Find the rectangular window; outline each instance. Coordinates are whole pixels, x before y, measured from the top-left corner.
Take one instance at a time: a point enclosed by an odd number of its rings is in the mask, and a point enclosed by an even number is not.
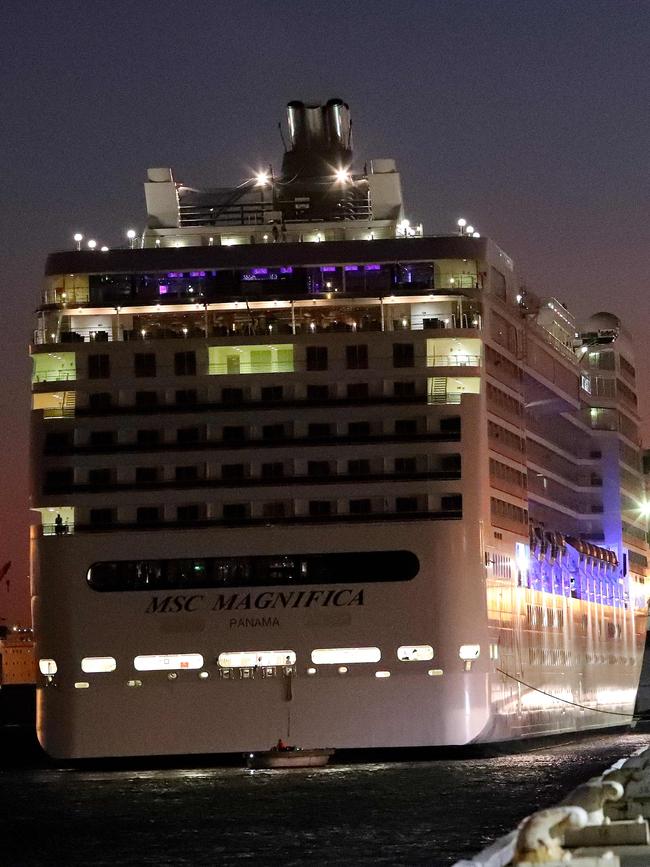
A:
[[[200,507],[196,504],[187,505],[179,506],[178,505],[176,514],[178,522],[191,523],[198,521],[200,518]]]
[[[195,405],[197,402],[197,391],[194,389],[185,389],[181,390],[176,390],[175,395],[175,400],[178,405],[187,406]]]
[[[200,429],[196,425],[191,427],[179,428],[177,431],[177,443],[184,445],[194,444],[200,441]]]
[[[158,481],[158,467],[136,467],[135,472],[135,480],[137,484],[141,484],[154,483]]]
[[[261,388],[261,401],[281,401],[283,398],[283,386],[266,386]]]
[[[308,461],[308,475],[311,476],[322,477],[329,476],[331,470],[329,462],[325,461]]]
[[[226,652],[219,654],[217,662],[221,668],[245,668],[287,666],[295,665],[296,659],[296,652],[289,650],[257,650],[259,651],[237,652]]]
[[[414,512],[418,511],[418,501],[417,497],[396,497],[395,502],[395,512]]]
[[[292,344],[263,344],[261,345],[224,346],[209,347],[209,373],[230,375],[237,374],[253,374],[287,372],[294,372],[294,349]]]
[[[416,396],[416,383],[413,381],[401,381],[397,382],[394,382],[394,396],[400,398],[410,398]]]
[[[99,413],[105,412],[111,409],[112,405],[112,395],[108,392],[104,392],[100,393],[92,393],[89,395],[88,402],[89,408],[92,412]]]
[[[343,664],[366,663],[375,663],[380,661],[381,657],[381,650],[377,647],[349,647],[347,648],[332,648],[316,649],[312,651],[311,656],[313,664]]]
[[[88,379],[110,378],[110,356],[107,354],[88,354]]]
[[[160,511],[159,507],[151,506],[147,506],[145,507],[138,507],[136,511],[136,521],[138,524],[147,525],[159,523],[160,517]]]
[[[282,440],[285,436],[285,429],[283,424],[272,424],[262,426],[262,436],[264,440]]]
[[[137,408],[149,409],[158,406],[158,394],[154,391],[137,391],[135,394],[135,404]]]
[[[364,344],[361,345],[348,345],[346,348],[346,363],[348,369],[368,369],[368,346]]]
[[[264,479],[279,478],[283,478],[284,474],[284,466],[282,462],[271,462],[261,464],[261,477]]]
[[[283,518],[286,514],[286,504],[282,501],[275,502],[268,502],[263,504],[262,511],[263,518]]]
[[[402,368],[413,367],[415,362],[414,343],[393,343],[393,366],[397,368]]]
[[[327,516],[333,514],[332,503],[329,501],[322,501],[309,501],[309,515],[314,517],[323,516]]]
[[[245,441],[245,428],[242,426],[224,426],[222,433],[223,442],[241,442]]]
[[[184,466],[177,466],[175,469],[175,480],[181,482],[186,482],[198,480],[198,469],[196,465],[186,465]]]
[[[369,397],[369,383],[349,383],[347,386],[347,398],[356,400],[365,399]]]
[[[154,377],[156,374],[156,357],[155,353],[135,353],[134,358],[134,373],[136,377]]]
[[[441,509],[444,511],[462,511],[462,495],[458,494],[453,494],[449,495],[441,496]]]
[[[45,475],[45,488],[66,488],[71,487],[74,483],[74,470],[71,468],[48,470]]]
[[[84,673],[96,673],[111,672],[116,670],[116,660],[112,657],[84,657],[81,662],[81,668]]]
[[[370,473],[370,461],[367,459],[348,460],[348,473],[351,475],[366,475]]]
[[[350,514],[365,514],[371,512],[371,500],[367,498],[350,500],[349,505],[349,510]]]
[[[395,421],[395,434],[402,436],[409,436],[417,434],[417,419],[402,419]]]
[[[327,370],[328,366],[328,351],[327,347],[317,346],[308,346],[306,349],[306,370]]]
[[[221,469],[221,476],[223,480],[231,481],[244,479],[245,475],[245,468],[244,464],[230,464],[226,465],[223,465]]]
[[[394,463],[395,473],[402,474],[413,474],[417,472],[417,460],[413,456],[408,458],[396,458]]]
[[[233,504],[224,504],[222,513],[224,521],[236,521],[245,520],[249,514],[249,505],[246,503],[235,503]]]
[[[72,446],[72,438],[70,432],[51,432],[46,434],[45,443],[45,448],[46,452],[51,453],[65,450]]]
[[[157,671],[191,669],[198,669],[202,668],[204,663],[203,656],[197,653],[187,653],[183,654],[157,655],[146,655],[136,656],[134,660],[134,668],[138,671]]]
[[[136,441],[138,445],[147,446],[154,446],[159,444],[161,440],[160,431],[153,429],[142,429],[137,431],[136,436]]]
[[[99,486],[110,485],[112,481],[112,470],[109,468],[100,468],[96,469],[90,469],[88,472],[88,484],[94,486]]]
[[[348,423],[348,434],[352,437],[365,437],[370,435],[371,431],[370,423],[365,421],[358,421]]]
[[[101,447],[112,446],[115,442],[116,435],[114,431],[91,431],[89,437],[89,444],[94,447]]]
[[[196,375],[196,353],[193,351],[184,351],[174,353],[174,369],[175,375]]]
[[[114,520],[114,511],[109,508],[95,508],[89,510],[89,524],[93,526],[104,526],[112,524]]]
[[[308,426],[308,436],[312,438],[330,437],[331,433],[331,425],[327,423],[310,423]]]
[[[325,401],[329,399],[329,385],[307,385],[306,394],[308,400],[313,401]]]
[[[229,405],[238,405],[244,402],[244,391],[240,388],[224,388],[222,391],[222,403]]]

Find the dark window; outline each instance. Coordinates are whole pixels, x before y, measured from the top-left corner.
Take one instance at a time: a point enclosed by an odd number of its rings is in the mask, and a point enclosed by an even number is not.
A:
[[[137,484],[155,483],[158,479],[158,467],[136,467],[135,474],[135,480]]]
[[[224,388],[222,391],[222,403],[230,405],[237,405],[244,402],[244,391],[240,388]]]
[[[89,523],[94,526],[99,525],[109,525],[113,523],[114,519],[114,510],[109,508],[94,508],[89,510]]]
[[[315,346],[308,346],[306,349],[306,370],[326,370],[328,366],[328,352],[327,347]]]
[[[461,421],[460,417],[452,417],[442,418],[440,421],[440,431],[443,433],[460,433],[461,429]]]
[[[307,469],[308,475],[311,476],[322,477],[330,475],[330,464],[326,461],[309,461]]]
[[[139,408],[152,408],[157,406],[158,402],[158,394],[154,391],[137,391],[135,394],[135,405]]]
[[[242,426],[224,426],[222,436],[224,442],[241,442],[245,440],[245,428]]]
[[[64,468],[62,469],[50,470],[45,473],[45,488],[66,488],[71,487],[74,483],[74,472],[72,468]]]
[[[227,465],[223,465],[221,469],[221,475],[222,479],[231,481],[234,480],[242,480],[245,476],[245,468],[244,464],[229,464]]]
[[[462,495],[458,494],[454,494],[441,497],[441,509],[444,511],[462,511]]]
[[[393,366],[398,368],[413,367],[414,365],[414,344],[410,343],[393,343]]]
[[[284,464],[281,462],[271,462],[261,464],[261,476],[263,479],[280,478],[284,477]]]
[[[160,519],[160,512],[159,507],[151,506],[144,507],[138,507],[136,511],[136,523],[145,525],[158,523]]]
[[[200,438],[200,432],[199,427],[194,426],[190,427],[179,428],[177,431],[177,444],[187,445],[197,443]]]
[[[88,354],[88,379],[109,378],[110,376],[110,356],[107,354]]]
[[[286,502],[278,501],[276,502],[263,503],[262,512],[264,518],[283,518],[286,514]]]
[[[314,500],[309,502],[309,515],[314,517],[319,516],[326,516],[332,514],[332,504],[330,501]]]
[[[110,485],[112,481],[112,470],[109,468],[98,468],[89,470],[88,475],[88,484],[99,486]]]
[[[136,436],[136,441],[138,445],[149,446],[154,446],[159,444],[161,440],[161,434],[159,430],[151,429],[142,429],[137,431]]]
[[[112,397],[111,393],[105,392],[100,393],[92,393],[89,395],[88,402],[89,408],[94,412],[101,413],[110,410],[112,406]]]
[[[446,472],[461,472],[461,454],[449,454],[441,456],[440,461],[440,468]]]
[[[284,438],[285,434],[285,429],[283,424],[272,424],[262,426],[262,436],[264,440],[280,440]]]
[[[395,501],[395,508],[396,512],[414,512],[418,510],[418,502],[417,497],[397,497]]]
[[[167,590],[200,587],[301,586],[319,584],[357,584],[361,574],[365,583],[407,581],[412,580],[419,572],[419,561],[411,551],[387,550],[361,552],[292,554],[264,556],[246,556],[179,560],[128,560],[94,563],[89,570],[88,583],[93,590],[107,592]]]
[[[54,452],[67,449],[72,445],[72,435],[68,432],[50,432],[46,434],[45,443],[45,450],[49,452]]]
[[[367,513],[371,512],[371,499],[365,498],[361,499],[350,500],[349,505],[349,512],[352,514],[360,514]]]
[[[369,397],[369,387],[368,383],[348,383],[347,388],[347,396],[351,399],[364,399]]]
[[[91,431],[89,435],[89,444],[94,447],[112,446],[115,442],[116,436],[115,431]]]
[[[177,521],[185,523],[190,523],[198,521],[200,518],[200,508],[198,504],[193,504],[189,505],[177,506]]]
[[[156,357],[155,353],[135,353],[134,358],[134,373],[136,377],[152,377],[156,375]]]
[[[329,385],[307,385],[306,394],[308,400],[313,401],[326,401],[329,397]]]
[[[394,396],[401,398],[408,398],[416,396],[416,383],[413,381],[400,381],[394,383]]]
[[[370,461],[367,459],[355,459],[348,461],[348,473],[351,475],[366,475],[370,473]]]
[[[395,434],[403,436],[417,435],[417,419],[402,419],[395,421]]]
[[[371,432],[370,423],[362,421],[348,423],[348,435],[352,437],[362,437],[369,436]]]
[[[175,375],[196,375],[196,353],[193,351],[184,351],[174,353],[174,369]]]
[[[308,426],[308,436],[313,438],[326,437],[330,436],[332,427],[329,423],[310,423]]]
[[[248,516],[249,506],[245,503],[237,503],[233,504],[223,504],[223,519],[226,521],[234,521],[245,520]]]
[[[414,474],[417,470],[417,463],[416,458],[408,457],[410,458],[395,458],[395,472],[402,474]]]
[[[197,391],[194,389],[184,389],[175,391],[175,399],[177,404],[185,406],[195,405],[197,402]]]
[[[185,466],[177,466],[175,469],[175,480],[185,482],[190,481],[194,481],[198,479],[198,468],[194,465],[189,465]]]
[[[261,388],[261,401],[279,401],[283,399],[283,386],[266,386]]]
[[[361,345],[348,345],[346,348],[346,361],[348,369],[368,369],[368,349],[367,345],[363,344]]]

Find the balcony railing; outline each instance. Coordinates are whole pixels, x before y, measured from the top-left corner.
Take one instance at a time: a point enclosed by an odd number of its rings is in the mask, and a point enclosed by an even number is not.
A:
[[[481,366],[481,355],[475,355],[465,354],[457,353],[459,354],[439,355],[427,355],[427,366],[432,367],[438,366],[445,367],[477,367]]]
[[[48,382],[72,381],[77,379],[76,371],[72,370],[53,370],[35,373],[32,378],[32,384]]]

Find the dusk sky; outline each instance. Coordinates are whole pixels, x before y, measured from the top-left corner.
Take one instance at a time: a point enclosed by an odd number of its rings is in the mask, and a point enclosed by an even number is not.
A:
[[[648,416],[650,289],[650,224],[648,220],[650,140],[650,3],[627,0],[362,0],[355,2],[256,2],[48,0],[4,0],[0,6],[1,205],[0,226],[2,313],[1,444],[2,448],[0,564],[12,559],[10,592],[0,583],[0,618],[28,621],[28,442],[30,365],[27,352],[47,252],[71,247],[75,230],[112,247],[123,243],[126,228],[142,229],[145,211],[142,183],[148,166],[173,166],[177,179],[194,186],[235,185],[263,165],[281,166],[282,146],[277,127],[289,99],[324,101],[337,95],[350,103],[357,165],[373,157],[395,157],[400,168],[409,218],[433,234],[450,231],[462,215],[511,254],[527,286],[543,295],[555,295],[580,317],[605,308],[623,317],[637,342],[637,363],[642,370],[641,411]]]

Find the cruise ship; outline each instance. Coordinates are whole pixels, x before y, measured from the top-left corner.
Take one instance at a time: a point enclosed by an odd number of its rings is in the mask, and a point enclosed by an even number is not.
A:
[[[32,533],[32,595],[38,666],[37,731],[44,750],[57,759],[238,752],[268,748],[280,738],[303,747],[400,748],[511,740],[626,724],[632,717],[646,635],[647,553],[634,361],[629,337],[617,317],[601,312],[579,325],[561,300],[539,297],[520,283],[510,256],[461,217],[446,235],[427,235],[404,207],[400,176],[393,158],[354,163],[349,107],[334,98],[323,105],[289,102],[281,169],[263,168],[234,187],[194,188],[178,181],[170,168],[149,168],[145,183],[146,227],[111,249],[78,234],[70,250],[50,254],[32,344],[32,506],[41,516]]]

